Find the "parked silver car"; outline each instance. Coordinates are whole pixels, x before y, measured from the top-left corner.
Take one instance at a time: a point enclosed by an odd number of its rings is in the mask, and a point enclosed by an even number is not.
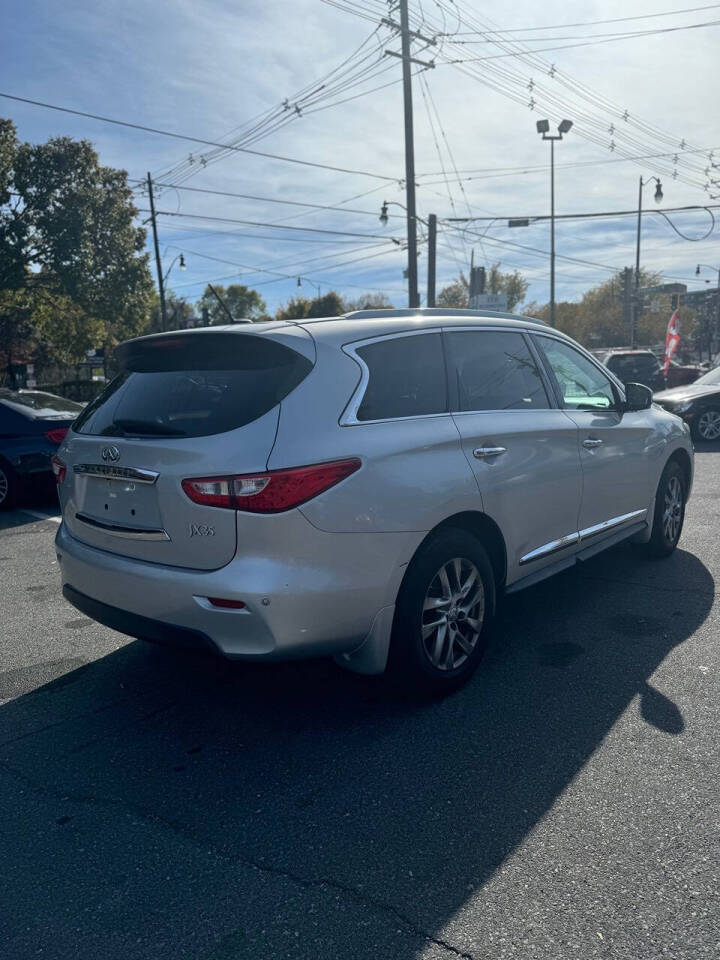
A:
[[[54,461],[64,518],[56,538],[65,598],[89,616],[132,637],[210,647],[230,658],[259,659],[329,655],[356,672],[382,673],[388,666],[406,681],[441,693],[467,680],[483,655],[486,628],[500,594],[518,591],[632,536],[656,555],[670,554],[679,540],[693,474],[693,448],[682,420],[652,404],[647,387],[620,383],[570,338],[527,318],[438,309],[357,312],[338,318],[212,328],[141,337],[118,348],[122,372],[74,423]]]

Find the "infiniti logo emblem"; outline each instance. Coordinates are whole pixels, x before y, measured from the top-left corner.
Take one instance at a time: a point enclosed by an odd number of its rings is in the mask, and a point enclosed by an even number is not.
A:
[[[105,462],[117,462],[120,458],[120,451],[117,446],[113,445],[102,447],[101,456]]]

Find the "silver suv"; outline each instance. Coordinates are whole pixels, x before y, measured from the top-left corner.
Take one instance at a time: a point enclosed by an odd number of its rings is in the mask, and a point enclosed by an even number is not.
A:
[[[632,536],[656,555],[668,555],[678,543],[693,475],[693,448],[682,420],[652,404],[647,387],[621,383],[570,338],[527,318],[448,310],[356,312],[339,318],[237,325],[149,336],[127,342],[117,350],[122,372],[76,421],[54,461],[63,514],[56,541],[65,597],[88,616],[131,636],[161,642],[207,646],[229,658],[266,659],[327,655],[359,673],[382,673],[387,667],[412,684],[442,693],[468,679],[483,655],[486,629],[500,594],[518,591]]]

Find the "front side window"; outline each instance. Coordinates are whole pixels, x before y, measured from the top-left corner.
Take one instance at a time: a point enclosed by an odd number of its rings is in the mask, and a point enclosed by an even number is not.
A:
[[[550,404],[541,376],[534,359],[522,335],[514,332],[479,330],[447,332],[446,337],[451,373],[455,380],[457,392],[457,410],[462,411],[512,410],[527,409],[548,409]]]
[[[578,410],[601,410],[614,409],[616,405],[615,394],[610,381],[595,365],[569,344],[544,336],[536,338],[552,369],[561,390],[564,408]]]
[[[440,333],[387,338],[358,348],[356,352],[369,370],[369,381],[357,413],[357,419],[361,421],[381,420],[444,413],[448,411],[446,375]]]

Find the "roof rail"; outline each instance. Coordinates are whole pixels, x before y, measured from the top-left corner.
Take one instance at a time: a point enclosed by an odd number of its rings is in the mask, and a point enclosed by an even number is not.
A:
[[[491,319],[497,318],[519,320],[547,326],[546,322],[540,319],[511,313],[491,310],[481,310],[466,308],[403,308],[399,309],[373,309],[353,311],[343,315],[345,319],[387,319],[409,317],[465,317]]]

